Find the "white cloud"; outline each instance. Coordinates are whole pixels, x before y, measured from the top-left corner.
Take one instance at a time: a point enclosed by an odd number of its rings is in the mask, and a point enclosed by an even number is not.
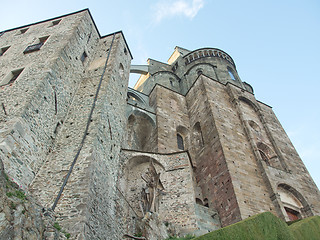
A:
[[[154,7],[155,11],[155,20],[158,24],[162,19],[175,16],[184,16],[190,19],[192,19],[196,16],[198,12],[204,5],[204,0],[192,0],[192,3],[191,1],[183,0],[170,1],[162,0],[157,3]]]

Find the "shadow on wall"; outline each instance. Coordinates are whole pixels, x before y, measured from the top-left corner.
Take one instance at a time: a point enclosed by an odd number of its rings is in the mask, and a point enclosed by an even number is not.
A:
[[[155,123],[152,118],[145,113],[141,111],[137,110],[134,110],[130,115],[127,122],[127,144],[129,149],[143,151],[153,151],[154,149],[154,139],[156,127],[155,129]]]

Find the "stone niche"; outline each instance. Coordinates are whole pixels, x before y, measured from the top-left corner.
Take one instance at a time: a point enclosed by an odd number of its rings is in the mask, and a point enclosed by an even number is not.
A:
[[[209,225],[214,228],[220,228],[219,218],[213,217],[216,213],[208,208],[203,206],[199,206],[196,202],[196,193],[193,181],[193,170],[187,152],[181,152],[169,154],[149,153],[138,152],[131,150],[122,150],[121,156],[123,165],[123,169],[118,182],[119,189],[123,194],[130,206],[137,214],[141,219],[145,219],[151,213],[153,217],[157,216],[158,222],[165,225],[174,226],[175,231],[181,234],[193,233],[197,234],[208,232]],[[149,196],[154,196],[153,205],[146,209],[145,197],[146,189]],[[155,172],[153,181],[154,190],[150,189],[148,173]],[[205,215],[205,223],[201,225],[204,219]],[[134,217],[128,215],[127,218]]]

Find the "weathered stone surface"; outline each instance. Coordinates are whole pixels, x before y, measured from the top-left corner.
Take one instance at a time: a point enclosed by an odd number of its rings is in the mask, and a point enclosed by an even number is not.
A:
[[[134,89],[127,88],[131,61],[132,57],[122,33],[118,32],[101,37],[88,10],[82,11],[7,31],[0,36],[0,47],[11,46],[0,58],[0,151],[1,165],[0,188],[0,239],[122,239],[125,234],[132,236],[140,229],[149,240],[164,238],[171,235],[202,234],[236,222],[263,211],[269,211],[286,220],[292,217],[306,217],[320,213],[320,194],[289,139],[270,107],[256,100],[251,86],[241,81],[232,58],[220,49],[206,48],[190,51],[177,46],[167,64],[149,59],[146,74],[139,79]],[[6,195],[9,190],[5,187],[8,183],[3,172],[15,183],[11,187],[24,190],[29,198],[23,201],[12,194]],[[153,172],[153,178],[149,181],[144,178],[147,172]],[[17,71],[21,73],[16,79],[12,78]],[[31,51],[24,51],[29,46],[33,46]],[[146,203],[150,203],[153,207],[146,207]]]

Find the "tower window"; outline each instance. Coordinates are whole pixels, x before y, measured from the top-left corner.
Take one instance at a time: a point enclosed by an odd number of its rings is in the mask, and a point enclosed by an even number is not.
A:
[[[236,81],[236,79],[233,73],[232,68],[231,70],[228,66],[228,72],[232,80]]]
[[[23,34],[27,32],[29,28],[25,28],[20,30],[20,34]]]
[[[85,51],[84,51],[80,59],[81,59],[81,61],[83,64],[88,56]]]
[[[23,54],[24,52],[24,54],[29,53],[40,50],[40,49],[47,40],[50,37],[48,36],[44,36],[46,37],[42,37],[38,39],[37,43],[33,44],[34,45],[30,45],[24,50]]]
[[[174,79],[173,78],[169,78],[170,84],[173,88],[174,86]]]
[[[21,69],[15,70],[10,72],[3,80],[0,84],[0,86],[1,86],[13,83],[19,76],[23,70],[23,68]]]
[[[4,47],[0,49],[0,56],[1,56],[11,47],[9,46],[5,47]]]
[[[61,21],[61,19],[57,19],[59,20],[52,21],[52,23],[50,27],[58,25]]]
[[[178,149],[183,150],[184,150],[184,143],[183,138],[178,132],[177,134],[177,143]]]

